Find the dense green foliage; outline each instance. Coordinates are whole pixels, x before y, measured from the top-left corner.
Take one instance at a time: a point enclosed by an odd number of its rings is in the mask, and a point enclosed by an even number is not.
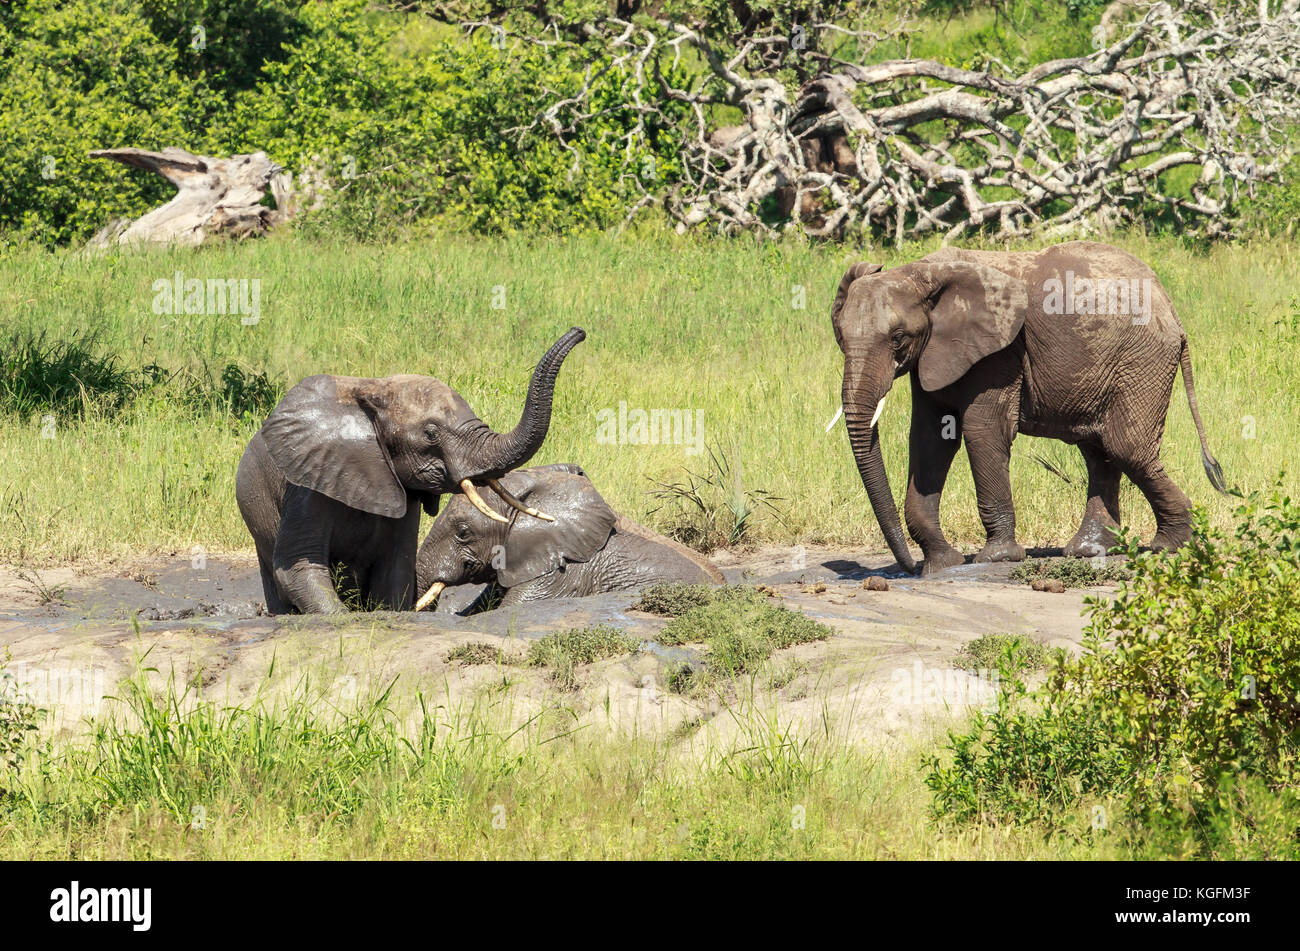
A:
[[[1198,511],[1192,543],[1176,552],[1138,554],[1136,540],[1126,542],[1135,573],[1112,600],[1093,600],[1083,656],[1059,663],[1043,691],[1030,691],[1014,669],[1006,670],[999,711],[977,716],[968,730],[951,735],[951,760],[932,760],[928,782],[935,793],[935,812],[959,818],[1017,822],[1037,821],[1068,828],[1079,808],[1100,808],[1102,817],[1109,808],[1190,839],[1209,852],[1221,845],[1217,838],[1252,822],[1251,807],[1281,801],[1294,811],[1300,778],[1300,619],[1294,607],[1300,595],[1300,505],[1278,492],[1250,495],[1238,509],[1235,530],[1217,529]],[[1289,853],[1296,854],[1296,813],[1292,811]]]
[[[367,237],[388,237],[436,227],[495,233],[515,231],[564,232],[617,225],[646,192],[661,195],[682,175],[680,145],[697,120],[685,105],[666,99],[642,131],[630,107],[631,67],[561,46],[533,43],[480,29],[467,34],[419,15],[379,9],[364,0],[141,0],[73,0],[55,5],[17,0],[0,6],[0,223],[0,234],[51,244],[78,242],[115,218],[136,216],[168,199],[172,188],[159,177],[88,157],[92,148],[176,146],[216,156],[263,150],[284,168],[329,180],[326,210],[305,220],[304,227]],[[864,54],[869,60],[914,54],[981,69],[994,55],[1012,67],[1087,52],[1096,5],[1081,1],[1065,7],[1038,0],[1008,10],[985,3],[930,2],[913,31]],[[891,3],[752,3],[755,14],[801,24],[818,11],[854,21],[893,16]],[[1251,227],[1285,231],[1294,217],[1294,184],[1264,186],[1247,202]],[[701,63],[688,55],[657,63],[669,84],[685,88],[708,83]],[[741,30],[729,3],[710,3],[711,37],[723,45]],[[812,61],[788,56],[788,63],[751,64],[796,87]],[[590,82],[594,95],[582,110],[548,107],[572,96]],[[708,123],[733,121],[734,107],[718,106]],[[574,17],[601,3],[572,4]],[[860,52],[847,48],[827,51],[855,58]]]
[[[625,76],[615,69],[596,79],[601,115],[585,123],[571,151],[557,144],[549,128],[528,129],[552,94],[578,89],[584,77],[565,56],[518,43],[500,49],[484,34],[467,41],[450,32],[432,35],[422,20],[376,15],[363,0],[244,0],[240,3],[79,0],[56,6],[23,0],[0,8],[0,147],[9,158],[0,169],[0,230],[51,243],[82,239],[114,217],[137,215],[167,199],[172,189],[160,178],[87,157],[92,148],[179,146],[200,154],[224,155],[261,150],[295,173],[314,167],[337,187],[324,220],[313,223],[366,236],[434,218],[481,231],[605,226],[620,220],[637,190],[637,175],[667,182],[675,173],[672,147],[659,158],[619,145],[629,119],[619,97]]]

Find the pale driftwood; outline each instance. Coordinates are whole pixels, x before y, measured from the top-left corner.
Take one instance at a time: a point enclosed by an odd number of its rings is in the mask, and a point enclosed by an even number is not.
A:
[[[90,246],[101,247],[139,243],[169,243],[194,246],[213,236],[236,238],[260,236],[297,209],[291,176],[261,152],[222,159],[196,155],[179,148],[166,148],[158,153],[129,147],[91,151],[91,157],[109,159],[158,174],[179,189],[173,200],[132,222],[120,220],[111,223],[91,238]],[[260,204],[269,189],[274,194],[276,209]]]

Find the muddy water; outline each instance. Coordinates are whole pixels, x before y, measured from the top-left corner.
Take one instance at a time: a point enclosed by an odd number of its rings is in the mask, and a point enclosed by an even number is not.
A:
[[[600,710],[643,728],[671,727],[715,714],[719,704],[662,691],[664,665],[703,660],[698,648],[663,647],[654,640],[665,619],[631,610],[634,592],[553,601],[467,614],[480,589],[449,589],[434,613],[361,613],[338,617],[265,617],[255,560],[246,556],[210,557],[198,564],[181,557],[148,559],[107,571],[62,569],[40,572],[40,585],[0,567],[0,647],[11,650],[10,670],[33,698],[52,711],[56,729],[77,729],[85,716],[103,711],[120,680],[143,666],[233,701],[265,691],[270,679],[307,675],[349,693],[394,676],[450,703],[501,682],[501,671],[487,667],[463,668],[447,662],[447,651],[460,644],[483,640],[505,644],[571,627],[610,623],[642,639],[642,654],[605,661],[584,672],[584,688],[561,699],[580,713]],[[1041,593],[1009,580],[1010,565],[964,565],[927,579],[901,574],[888,556],[827,550],[767,549],[739,556],[723,553],[715,559],[729,581],[771,585],[787,606],[823,621],[836,632],[828,641],[792,648],[775,662],[794,674],[766,692],[783,713],[795,718],[839,711],[845,728],[858,735],[895,734],[984,702],[987,685],[952,667],[951,658],[962,644],[985,633],[1021,633],[1053,646],[1075,646],[1081,640],[1083,591]],[[556,701],[555,688],[542,673],[511,668],[524,708]],[[888,591],[867,591],[862,583],[873,575],[888,580]],[[42,597],[42,586],[59,597]]]

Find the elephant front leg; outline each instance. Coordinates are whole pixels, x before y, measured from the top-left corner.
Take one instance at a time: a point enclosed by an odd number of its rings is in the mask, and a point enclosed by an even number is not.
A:
[[[348,611],[336,592],[330,573],[327,557],[320,555],[282,556],[277,552],[274,574],[276,586],[284,600],[295,607],[302,613],[342,613]]]
[[[944,536],[940,522],[940,506],[942,491],[954,457],[961,442],[961,427],[955,412],[937,407],[914,380],[912,422],[909,440],[909,477],[904,509],[905,520],[910,535],[924,553],[923,575],[964,563],[964,557]]]
[[[287,493],[275,544],[272,562],[273,579],[283,601],[304,613],[341,613],[347,610],[337,594],[331,575],[329,560],[329,537],[324,520],[308,489]]]
[[[1079,447],[1084,457],[1088,476],[1088,497],[1083,518],[1079,529],[1064,548],[1064,555],[1076,557],[1093,557],[1104,554],[1115,544],[1115,533],[1120,524],[1119,494],[1121,470],[1099,446],[1081,443]]]
[[[989,424],[972,425],[969,416],[964,422],[966,445],[976,491],[979,514],[987,536],[986,544],[973,560],[978,563],[1024,560],[1025,550],[1016,540],[1016,517],[1011,491],[1009,467],[1012,434],[1008,433],[1002,420]]]

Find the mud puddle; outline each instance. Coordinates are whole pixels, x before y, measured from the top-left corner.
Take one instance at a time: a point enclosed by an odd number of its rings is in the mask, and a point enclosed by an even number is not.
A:
[[[504,673],[492,666],[462,667],[446,659],[451,648],[476,640],[505,645],[571,627],[610,623],[643,641],[643,652],[584,668],[580,689],[560,695],[543,673],[512,668],[509,675],[523,711],[560,701],[579,718],[602,716],[614,726],[681,731],[684,724],[707,722],[727,700],[682,696],[665,689],[665,666],[703,660],[699,648],[660,646],[655,637],[666,620],[631,609],[635,592],[558,600],[465,615],[481,589],[449,589],[434,613],[358,613],[340,617],[265,617],[255,558],[210,555],[203,559],[157,557],[108,569],[64,568],[36,572],[0,567],[0,648],[11,651],[9,668],[31,697],[50,709],[57,729],[76,729],[86,715],[100,712],[120,681],[142,665],[235,702],[266,690],[270,670],[279,678],[307,675],[353,693],[395,677],[451,704],[501,683]],[[1013,565],[962,565],[927,579],[901,573],[889,555],[819,549],[767,548],[745,554],[718,553],[714,559],[730,582],[770,585],[786,606],[821,620],[836,632],[828,641],[794,647],[773,660],[784,676],[756,677],[750,687],[785,718],[820,723],[832,716],[854,736],[883,737],[914,733],[989,701],[988,677],[954,669],[951,659],[963,644],[984,634],[1020,633],[1050,646],[1076,647],[1081,642],[1083,597],[1106,588],[1046,593],[1009,579]],[[889,590],[867,590],[865,582],[884,578]]]

